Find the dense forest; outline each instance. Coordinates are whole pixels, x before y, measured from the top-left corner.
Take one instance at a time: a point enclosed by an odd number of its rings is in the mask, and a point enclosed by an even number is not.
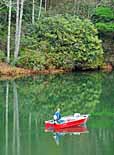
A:
[[[105,42],[105,37],[110,37],[113,43],[114,37],[114,0],[55,0],[5,0],[1,0],[0,3],[0,60],[4,62],[24,68],[28,68],[36,70],[51,69],[73,69],[77,68],[86,69],[93,69],[101,67],[104,63],[104,53],[108,52],[103,43]]]

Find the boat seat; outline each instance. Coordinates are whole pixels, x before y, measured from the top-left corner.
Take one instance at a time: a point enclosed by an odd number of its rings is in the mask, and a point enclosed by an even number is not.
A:
[[[80,113],[76,113],[75,112],[74,117],[79,117],[80,115]]]

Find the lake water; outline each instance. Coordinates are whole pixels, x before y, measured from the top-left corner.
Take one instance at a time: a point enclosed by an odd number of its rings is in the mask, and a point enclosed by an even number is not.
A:
[[[114,155],[114,72],[110,73],[94,72],[90,73],[90,72],[85,73],[83,72],[81,73],[75,73],[59,75],[43,75],[24,78],[16,80],[6,81],[0,81],[0,154],[3,155],[92,155]],[[49,132],[45,132],[44,121],[52,118],[54,112],[57,107],[60,107],[62,115],[67,115],[79,112],[84,114],[86,113],[90,114],[90,117],[83,132],[82,133],[82,129],[80,129],[74,133],[65,133],[67,134],[60,133],[58,134]]]

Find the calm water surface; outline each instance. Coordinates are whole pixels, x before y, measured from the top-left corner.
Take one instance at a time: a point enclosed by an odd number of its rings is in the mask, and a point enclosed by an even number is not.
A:
[[[18,80],[4,81],[0,81],[0,154],[3,155],[92,155],[114,155],[114,72],[110,73],[100,73],[78,73],[59,75],[33,76],[35,77],[23,78]],[[86,131],[84,132],[79,128],[78,133],[60,134],[53,133],[49,132],[45,132],[44,121],[52,118],[53,113],[58,106],[62,108],[62,115],[66,115],[71,114],[78,112],[83,113],[87,113],[91,114],[86,126]]]

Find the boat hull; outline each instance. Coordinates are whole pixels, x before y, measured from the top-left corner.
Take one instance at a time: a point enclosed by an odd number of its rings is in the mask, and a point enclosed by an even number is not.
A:
[[[66,121],[63,123],[58,124],[60,123],[54,123],[54,121],[50,120],[51,121],[46,121],[45,124],[45,128],[48,129],[62,129],[72,127],[81,125],[86,123],[88,119],[88,115],[82,115],[79,117],[74,119],[70,119],[74,117],[66,117]]]

